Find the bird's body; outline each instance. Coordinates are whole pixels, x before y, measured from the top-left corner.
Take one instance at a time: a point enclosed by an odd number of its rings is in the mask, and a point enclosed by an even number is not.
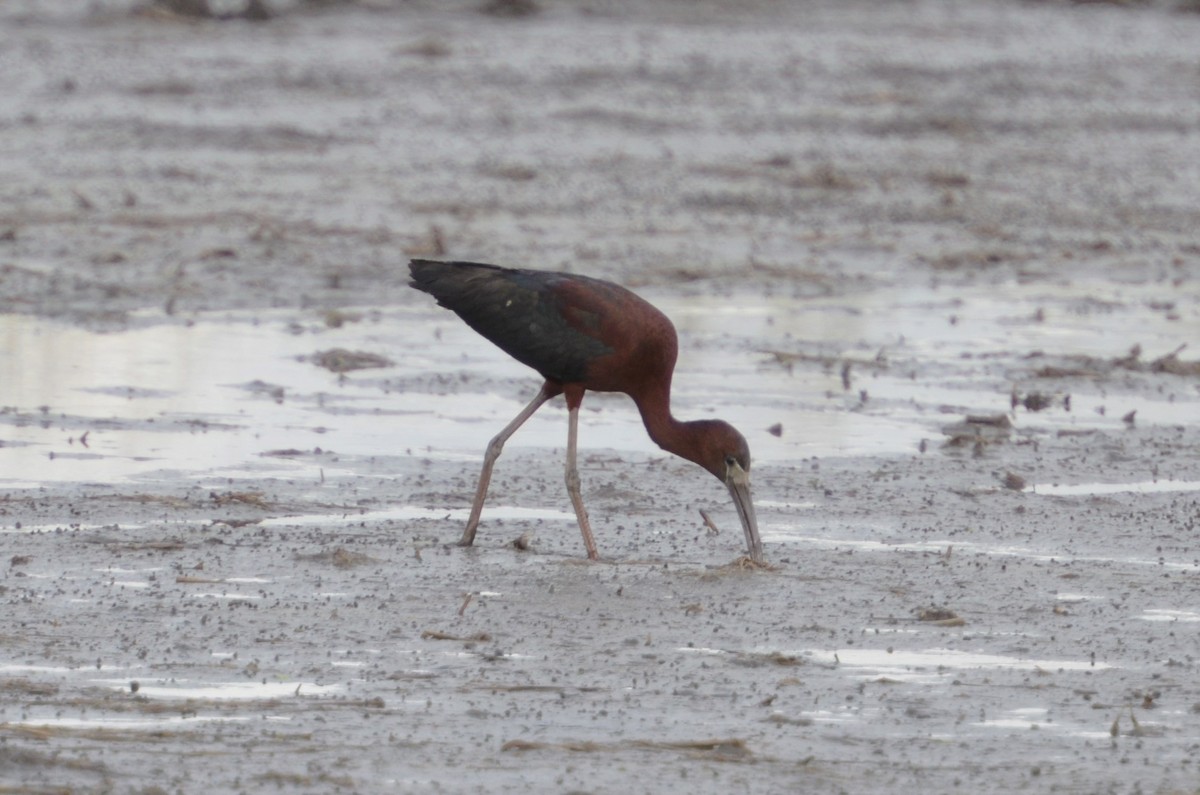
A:
[[[613,283],[588,277],[541,271],[512,269],[478,263],[415,261],[410,265],[414,286],[438,299],[439,304],[456,312],[472,328],[519,361],[538,371],[546,379],[560,384],[581,383],[589,390],[630,393],[649,385],[648,381],[665,372],[668,390],[677,352],[676,334],[669,318],[634,293]]]
[[[567,484],[590,558],[598,557],[580,495],[575,459],[578,409],[586,390],[626,393],[635,401],[650,436],[661,448],[701,465],[725,483],[733,494],[745,532],[751,558],[761,563],[762,553],[748,487],[749,453],[744,437],[720,420],[680,422],[670,414],[670,388],[678,350],[675,328],[663,313],[627,289],[613,283],[584,276],[473,263],[414,260],[409,264],[413,286],[435,297],[439,304],[456,312],[468,325],[519,361],[540,372],[545,382],[537,397],[489,445],[473,510],[461,543],[472,544],[493,464],[506,440],[543,402],[564,393],[571,419],[568,443]]]

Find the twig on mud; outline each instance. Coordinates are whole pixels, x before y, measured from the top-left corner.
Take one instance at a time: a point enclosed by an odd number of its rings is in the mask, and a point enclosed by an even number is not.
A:
[[[940,627],[958,627],[966,625],[966,621],[951,610],[944,608],[931,607],[918,610],[916,620]]]
[[[1161,372],[1178,375],[1195,376],[1200,375],[1200,361],[1190,362],[1179,361],[1178,355],[1187,348],[1187,343],[1180,345],[1173,351],[1150,362],[1149,369],[1153,372]]]
[[[211,520],[211,525],[216,525],[220,524],[234,529],[260,523],[263,518],[253,518],[251,519],[215,519]]]
[[[338,374],[343,374],[356,370],[387,367],[393,365],[392,361],[381,355],[369,352],[359,351],[352,351],[341,348],[337,348],[312,354],[311,360],[314,364]]]
[[[463,642],[487,642],[491,640],[491,636],[485,632],[476,633],[471,635],[464,636],[460,636],[436,630],[426,630],[421,633],[421,639],[432,640],[443,640]]]
[[[1127,355],[1110,359],[1081,355],[1061,356],[1062,365],[1045,365],[1034,372],[1034,378],[1061,378],[1076,377],[1099,378],[1109,375],[1115,370],[1126,370],[1136,372],[1147,372],[1186,376],[1200,376],[1200,361],[1181,361],[1178,355],[1188,347],[1185,342],[1169,353],[1148,361],[1141,360],[1142,349],[1140,345],[1135,345]]]
[[[177,551],[187,548],[187,544],[180,540],[136,541],[128,541],[106,538],[100,538],[93,542],[104,545],[106,549],[126,551],[146,551],[169,552]]]
[[[709,760],[738,762],[749,761],[753,757],[744,740],[737,738],[672,742],[644,740],[629,740],[607,743],[588,741],[553,743],[518,740],[507,741],[501,747],[502,751],[557,750],[576,752],[616,752],[628,750],[678,751]]]
[[[263,493],[254,491],[218,493],[214,491],[209,493],[209,499],[213,502],[219,505],[223,505],[233,503],[252,505],[256,507],[267,508],[271,507],[270,503],[266,500]]]
[[[805,658],[794,655],[789,655],[776,651],[768,653],[733,652],[732,662],[737,665],[748,667],[762,667],[768,665],[772,665],[784,667],[795,667],[804,665],[808,662]]]
[[[603,692],[604,688],[592,686],[571,686],[524,684],[508,684],[481,681],[469,683],[458,688],[460,691],[477,690],[482,690],[494,692],[547,692],[564,694],[569,693],[580,693]]]

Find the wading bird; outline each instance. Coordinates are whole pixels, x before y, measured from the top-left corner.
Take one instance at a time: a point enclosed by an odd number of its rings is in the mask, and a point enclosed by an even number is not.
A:
[[[569,410],[566,483],[590,560],[599,557],[582,499],[576,457],[579,410],[585,391],[622,392],[634,399],[650,438],[663,449],[701,466],[727,485],[744,530],[749,556],[753,562],[763,564],[763,552],[750,492],[750,454],[744,437],[728,423],[716,419],[681,422],[670,414],[670,390],[677,353],[677,338],[673,325],[663,313],[628,290],[613,283],[584,276],[465,262],[442,262],[416,259],[410,262],[411,285],[437,299],[438,304],[455,312],[472,328],[519,361],[537,370],[545,380],[536,397],[489,443],[469,518],[459,545],[473,544],[494,464],[508,438],[547,401],[563,393]]]

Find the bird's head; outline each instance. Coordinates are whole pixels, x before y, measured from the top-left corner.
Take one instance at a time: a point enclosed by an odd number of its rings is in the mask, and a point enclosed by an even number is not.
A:
[[[763,563],[762,545],[757,526],[756,516],[750,493],[750,452],[745,438],[729,424],[719,420],[700,421],[704,430],[699,436],[701,440],[700,464],[725,484],[731,494],[745,533],[749,555],[757,563]]]
[[[698,463],[720,480],[726,482],[731,471],[736,468],[748,474],[750,470],[750,451],[745,438],[732,426],[722,420],[702,420],[687,424],[696,426],[699,432],[695,434],[701,448]]]

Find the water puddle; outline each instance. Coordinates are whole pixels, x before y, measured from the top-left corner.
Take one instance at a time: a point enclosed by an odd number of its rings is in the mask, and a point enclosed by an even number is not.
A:
[[[310,681],[192,681],[180,678],[162,680],[138,681],[137,695],[147,698],[164,698],[222,700],[269,699],[302,696],[312,697],[334,695],[345,690],[344,684],[325,685]],[[100,686],[119,691],[131,692],[131,682],[138,679],[137,674],[144,666],[116,666],[99,662],[93,665],[74,667],[11,663],[0,665],[0,675],[17,676],[30,675],[65,678],[80,677],[83,684]],[[94,678],[95,672],[122,672],[125,676]],[[233,659],[234,653],[213,652],[214,659]]]
[[[140,682],[136,695],[150,699],[171,699],[221,701],[262,700],[322,697],[339,694],[346,689],[341,685],[323,685],[312,682],[231,681],[221,682],[191,682],[181,679],[149,683]],[[113,690],[130,692],[129,680],[92,680],[99,684],[106,684]]]
[[[781,653],[824,666],[844,670],[856,678],[870,680],[876,679],[929,684],[947,682],[946,678],[967,670],[980,671],[1001,670],[1043,672],[1072,671],[1099,671],[1115,667],[1106,663],[1080,660],[1031,659],[938,648],[915,650],[862,649],[819,649],[787,650]],[[683,653],[725,655],[733,653],[721,649],[684,647],[676,650]]]
[[[981,728],[1003,730],[1030,731],[1047,731],[1090,740],[1111,740],[1110,730],[1099,730],[1095,728],[1061,723],[1055,721],[1047,707],[1024,707],[1006,711],[1002,717],[980,721],[971,725]]]
[[[1066,564],[1075,561],[1083,561],[1154,567],[1176,570],[1200,570],[1200,561],[1168,560],[1164,558],[1153,558],[1050,552],[1034,548],[991,544],[946,538],[924,540],[916,542],[876,540],[869,538],[852,538],[844,536],[821,536],[803,535],[771,525],[760,528],[763,541],[775,544],[801,546],[826,549],[852,549],[873,553],[944,553],[950,549],[955,556],[975,554],[1002,557],[1018,557],[1041,562]],[[855,533],[870,530],[865,524],[855,528]],[[880,533],[890,532],[890,528],[881,528]]]
[[[43,729],[80,730],[102,730],[111,732],[151,730],[156,732],[185,731],[191,727],[211,723],[242,723],[254,720],[272,720],[285,721],[291,719],[283,716],[255,716],[213,715],[159,716],[148,718],[135,718],[120,716],[92,716],[85,718],[55,716],[33,717],[23,720],[2,724],[13,727],[20,726]]]
[[[469,509],[432,509],[409,505],[403,505],[339,516],[322,514],[270,517],[259,522],[257,526],[316,526],[327,527],[355,524],[362,522],[405,521],[426,519],[447,520],[464,523],[469,515]],[[486,509],[489,520],[536,521],[559,521],[573,523],[577,521],[574,512],[553,509],[531,508],[498,504],[494,506],[489,504]]]
[[[312,682],[192,682],[175,679],[133,684],[132,679],[89,679],[85,682],[126,694],[132,699],[187,702],[189,706],[215,702],[286,702],[328,697],[344,692],[343,685],[323,685]],[[60,709],[34,707],[27,708],[22,719],[4,725],[51,729],[112,732],[149,730],[154,732],[185,731],[190,727],[211,723],[245,722],[254,720],[287,722],[291,716],[266,714],[244,715],[215,715],[193,714],[179,715],[157,714],[146,717],[107,714],[101,711],[83,717],[63,716]],[[37,668],[29,666],[0,666],[0,670],[45,673],[53,672],[70,673],[70,669]]]
[[[146,670],[144,666],[124,666],[98,663],[91,666],[75,667],[16,664],[0,664],[0,676],[36,676],[41,680],[62,681],[72,680],[80,687],[97,687],[123,694],[137,701],[177,701],[199,706],[205,702],[283,702],[325,698],[343,693],[347,687],[341,684],[322,684],[311,681],[196,681],[180,678],[140,680],[138,674]],[[152,730],[156,731],[185,730],[190,726],[213,722],[239,722],[253,720],[291,720],[286,716],[257,714],[252,717],[243,715],[206,715],[202,714],[134,716],[105,712],[106,702],[98,701],[92,713],[81,716],[64,716],[61,707],[33,705],[24,709],[21,720],[11,721],[4,725],[35,727],[47,729],[126,731]],[[215,659],[231,658],[235,655],[217,652],[212,655]],[[96,672],[109,675],[97,677]]]
[[[345,456],[396,454],[477,462],[486,441],[521,408],[538,384],[536,375],[484,342],[454,316],[433,306],[364,310],[358,320],[331,329],[317,316],[281,311],[199,315],[186,324],[147,315],[132,329],[101,334],[28,315],[0,315],[0,488],[31,488],[51,482],[107,483],[154,479],[338,477],[355,474],[318,450]],[[1030,370],[1024,358],[1042,349],[1060,355],[1123,356],[1134,338],[1149,351],[1172,351],[1179,341],[1183,321],[1141,308],[1136,286],[1041,287],[1014,286],[945,293],[927,288],[818,301],[754,295],[731,299],[648,295],[676,320],[683,343],[675,383],[675,412],[683,418],[725,416],[746,431],[759,466],[817,456],[869,456],[909,453],[966,413],[1008,411],[1012,369]],[[1136,408],[1138,425],[1196,422],[1198,396],[1181,386],[1179,394],[1122,396],[1083,386],[1074,395],[1074,409],[1020,414],[1017,422],[1032,430],[1120,427],[1123,413]],[[622,396],[590,396],[583,406],[582,447],[658,455],[630,402]],[[543,408],[509,445],[560,449],[566,434],[566,411],[559,401]],[[378,354],[392,362],[384,367],[338,375],[314,363],[314,354],[336,348]],[[1196,483],[1126,484],[1129,489],[1175,488],[1194,491]],[[1068,494],[1084,486],[1038,486],[1040,494]],[[846,390],[839,361],[854,361]],[[775,352],[802,355],[786,366]]]
[[[1056,601],[1062,602],[1068,604],[1078,604],[1094,600],[1108,598],[1106,597],[1086,594],[1066,593],[1061,592],[1055,595]]]
[[[1200,612],[1171,609],[1147,609],[1138,617],[1142,620],[1154,622],[1185,623],[1200,623]]]
[[[1200,481],[1185,481],[1161,480],[1127,483],[1043,484],[1026,488],[1032,493],[1051,496],[1095,496],[1128,493],[1159,493],[1200,491]]]
[[[1078,660],[1028,659],[939,648],[914,651],[871,649],[807,650],[798,653],[812,661],[828,665],[832,664],[853,671],[855,676],[866,678],[882,677],[893,680],[915,682],[930,682],[945,681],[945,677],[964,670],[1060,671],[1103,670],[1112,667],[1106,663]]]

